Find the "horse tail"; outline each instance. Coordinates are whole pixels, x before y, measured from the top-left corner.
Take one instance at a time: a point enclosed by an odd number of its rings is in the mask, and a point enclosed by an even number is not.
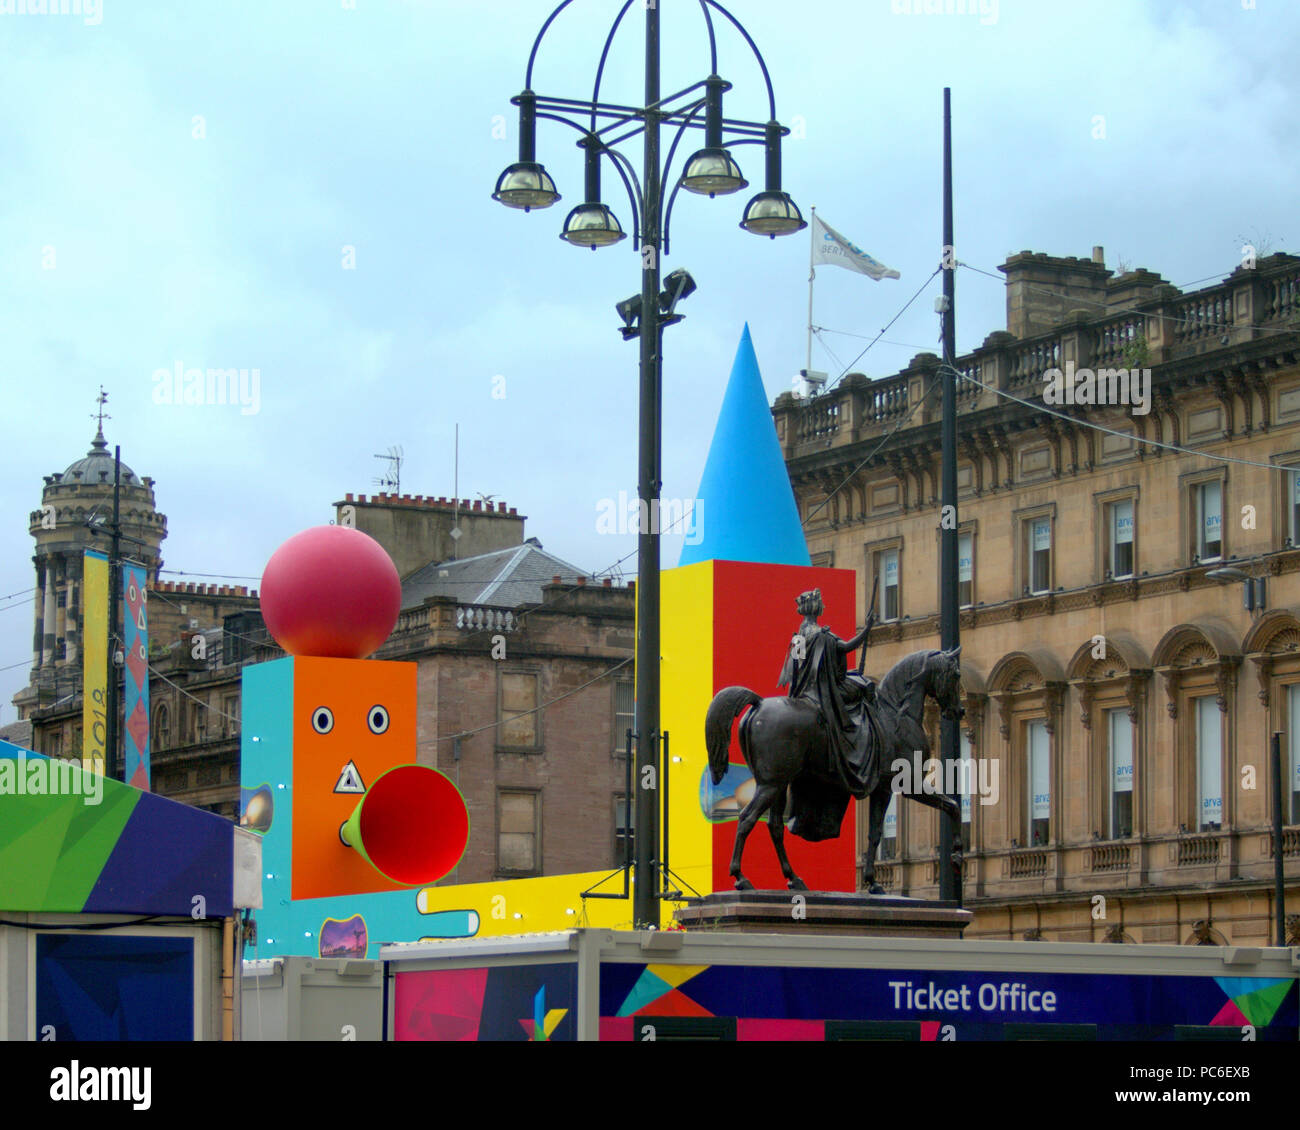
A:
[[[706,714],[705,733],[709,767],[713,783],[718,784],[726,773],[728,765],[728,754],[732,726],[737,716],[747,707],[759,705],[763,700],[760,696],[743,686],[732,686],[722,689],[713,699]]]

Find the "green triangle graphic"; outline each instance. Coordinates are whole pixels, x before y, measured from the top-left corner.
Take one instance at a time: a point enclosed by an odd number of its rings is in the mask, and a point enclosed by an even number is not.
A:
[[[1270,1023],[1294,982],[1287,979],[1280,979],[1265,987],[1234,998],[1233,1002],[1256,1028],[1266,1026]]]

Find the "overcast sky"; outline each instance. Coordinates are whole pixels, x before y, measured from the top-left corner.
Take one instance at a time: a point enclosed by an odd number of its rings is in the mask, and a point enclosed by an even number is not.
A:
[[[568,209],[582,198],[582,167],[571,130],[542,122],[537,149],[565,199],[526,216],[489,199],[499,171],[517,157],[516,109],[530,43],[553,4],[521,0],[207,0],[62,0],[81,14],[23,15],[24,0],[0,0],[0,334],[4,388],[0,531],[0,638],[0,723],[16,717],[8,699],[26,681],[32,628],[30,512],[38,507],[43,477],[87,451],[98,387],[110,393],[107,437],[137,474],[152,476],[168,526],[165,569],[254,578],[283,539],[330,518],[344,492],[374,492],[386,448],[403,447],[402,492],[452,495],[454,426],[460,424],[460,495],[504,498],[548,549],[595,574],[635,551],[635,535],[597,532],[601,500],[636,493],[637,346],[621,340],[613,304],[639,290],[639,263],[629,240],[609,250],[575,249],[556,238]],[[1148,267],[1176,285],[1207,285],[1235,269],[1243,239],[1296,252],[1298,5],[1292,0],[927,0],[849,0],[733,0],[771,70],[779,118],[797,131],[784,145],[784,188],[903,278],[879,282],[828,266],[819,271],[814,322],[827,328],[813,365],[837,376],[931,274],[939,259],[942,88],[953,87],[957,258],[989,272],[1021,248],[1082,257],[1104,244],[1108,266]],[[763,184],[760,149],[735,150],[752,188],[731,197],[678,196],[666,269],[688,266],[699,286],[664,340],[664,497],[694,495],[741,329],[748,320],[770,399],[804,366],[809,235],[761,240],[737,228],[746,199]],[[615,0],[574,0],[543,41],[533,85],[543,94],[587,99]],[[180,366],[258,371],[255,406],[156,404],[154,373]],[[697,0],[662,0],[664,92],[707,75],[707,41]],[[937,351],[939,278],[855,368],[876,377],[897,372],[919,351]],[[957,277],[957,349],[966,353],[1006,322],[1002,283],[962,270]],[[741,39],[717,20],[728,117],[766,118],[762,75]],[[602,94],[629,105],[642,97],[643,18],[639,3],[623,23]],[[607,170],[604,197],[627,228],[632,218],[622,187]],[[675,563],[681,538],[664,540],[664,564]]]

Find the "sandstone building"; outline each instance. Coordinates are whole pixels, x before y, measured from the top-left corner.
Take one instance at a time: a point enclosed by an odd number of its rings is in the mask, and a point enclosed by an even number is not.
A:
[[[968,803],[964,889],[974,937],[1268,944],[1273,935],[1270,733],[1284,732],[1286,853],[1292,939],[1300,918],[1300,257],[1275,254],[1204,289],[1183,293],[1146,269],[1113,276],[1098,248],[1091,261],[1022,252],[1006,261],[1007,327],[957,362],[960,599],[965,753],[999,769],[996,804]],[[865,665],[877,677],[911,651],[939,646],[940,361],[922,353],[902,373],[875,381],[855,373],[813,400],[783,394],[772,409],[814,563],[857,570],[859,615],[879,577],[878,618]],[[892,892],[937,897],[937,814],[900,797],[893,804],[877,876]],[[1151,370],[1149,412],[1140,404],[1064,404],[1044,412],[1045,373],[1068,368]],[[1244,607],[1247,583],[1264,604]]]

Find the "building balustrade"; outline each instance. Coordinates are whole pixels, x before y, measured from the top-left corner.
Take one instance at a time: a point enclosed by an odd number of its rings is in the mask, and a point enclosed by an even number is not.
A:
[[[1157,286],[1149,300],[1122,303],[1123,309],[1093,316],[1078,312],[1051,331],[1022,340],[1002,331],[992,334],[981,348],[956,360],[955,366],[964,379],[957,382],[958,410],[964,413],[996,407],[1005,400],[979,384],[1025,399],[1041,396],[1047,371],[1065,367],[1067,356],[1079,368],[1149,368],[1212,348],[1232,348],[1265,335],[1258,327],[1273,328],[1300,318],[1300,264],[1293,256],[1277,255],[1263,260],[1253,270],[1240,269],[1222,283],[1187,295],[1168,285]],[[920,353],[904,372],[877,379],[851,373],[823,395],[804,400],[787,393],[779,396],[773,410],[787,459],[876,438],[892,430],[922,395],[942,375],[936,356]],[[915,412],[905,426],[923,426],[938,421],[937,396],[935,409]]]

